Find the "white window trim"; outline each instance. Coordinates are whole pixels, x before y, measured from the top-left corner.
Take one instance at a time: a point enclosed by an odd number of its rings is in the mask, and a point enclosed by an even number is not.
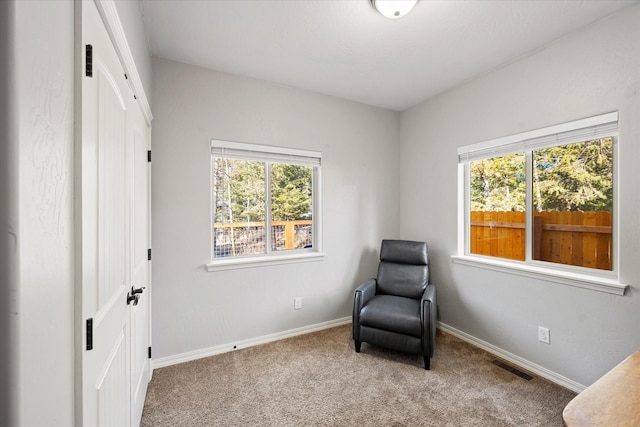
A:
[[[218,155],[227,155],[231,158],[307,165],[314,166],[313,187],[313,248],[305,249],[273,252],[265,254],[237,257],[213,259],[204,266],[208,272],[257,267],[263,266],[316,261],[323,260],[326,254],[322,252],[322,215],[321,196],[322,192],[321,165],[321,152],[287,148],[212,139],[211,144],[211,156]],[[210,220],[213,220],[214,205],[213,192],[210,186]],[[210,232],[210,248],[213,248],[213,236]]]
[[[498,258],[475,255],[452,255],[451,259],[453,263],[458,264],[472,266],[490,270],[503,272],[536,279],[553,282],[576,287],[594,290],[617,295],[623,295],[628,286],[620,282],[616,278],[612,278],[590,274],[586,274],[556,269],[542,267],[524,262],[514,261]]]
[[[473,266],[588,289],[619,295],[623,295],[629,286],[619,281],[619,261],[618,216],[619,212],[618,181],[617,131],[618,115],[617,111],[596,116],[548,127],[458,148],[458,253],[450,256],[453,263]],[[470,254],[469,229],[469,161],[557,145],[562,145],[605,136],[614,136],[614,170],[613,191],[614,195],[613,234],[614,259],[611,272],[532,260],[530,244],[526,244],[526,261],[520,261]],[[528,208],[526,222],[530,225],[532,212]],[[527,226],[527,242],[531,241],[531,227]],[[528,200],[532,197],[527,184]],[[527,182],[531,179],[528,171]]]
[[[270,265],[279,265],[304,262],[319,261],[323,260],[326,254],[319,252],[306,252],[302,253],[298,252],[284,255],[278,254],[279,255],[249,256],[240,258],[222,259],[213,261],[205,265],[208,272],[259,267]]]
[[[517,152],[522,152],[532,149],[536,149],[585,141],[591,139],[596,139],[601,136],[607,136],[612,133],[617,133],[618,112],[612,112],[601,115],[543,128],[460,147],[457,150],[460,162],[478,159],[484,159]]]

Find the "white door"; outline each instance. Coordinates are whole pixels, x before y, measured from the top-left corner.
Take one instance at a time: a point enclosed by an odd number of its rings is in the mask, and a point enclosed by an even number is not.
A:
[[[131,421],[133,426],[139,425],[142,415],[148,382],[150,381],[150,361],[149,357],[150,339],[150,263],[148,251],[150,247],[150,164],[148,160],[149,140],[149,129],[137,105],[131,109],[136,113],[131,128],[131,137],[130,142],[133,150],[132,163],[131,167],[133,180],[131,206],[132,263],[131,276],[131,282],[136,291],[139,298],[131,307],[131,330],[132,340],[131,359],[132,363],[131,400],[132,404]]]
[[[83,326],[82,373],[82,426],[123,426],[138,425],[149,377],[148,347],[149,339],[149,284],[148,263],[145,268],[140,266],[139,245],[149,245],[148,195],[140,195],[139,188],[148,191],[148,175],[143,179],[137,175],[137,146],[143,139],[148,146],[148,130],[127,83],[124,71],[94,2],[78,2],[82,17],[83,72],[81,79],[81,141],[78,148],[79,204],[77,259],[80,271]],[[147,288],[140,294],[131,294],[134,285]],[[144,198],[141,208],[137,200],[139,196]],[[146,211],[138,220],[140,208]]]

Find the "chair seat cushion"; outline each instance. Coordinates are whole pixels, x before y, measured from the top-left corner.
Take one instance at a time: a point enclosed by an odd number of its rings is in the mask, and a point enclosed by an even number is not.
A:
[[[360,313],[360,324],[364,326],[395,332],[416,337],[421,337],[420,304],[420,300],[410,298],[387,295],[377,295],[367,302],[363,307]]]

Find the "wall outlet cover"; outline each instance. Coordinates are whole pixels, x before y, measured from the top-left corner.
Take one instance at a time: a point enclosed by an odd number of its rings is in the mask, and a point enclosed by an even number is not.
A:
[[[543,343],[550,344],[550,330],[547,328],[540,326],[538,326],[538,340]]]

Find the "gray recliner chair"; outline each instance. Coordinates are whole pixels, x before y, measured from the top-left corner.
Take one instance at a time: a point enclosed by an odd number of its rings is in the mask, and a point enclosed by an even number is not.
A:
[[[428,252],[427,244],[423,242],[396,240],[382,240],[377,278],[367,280],[355,290],[352,329],[356,352],[361,352],[361,343],[364,342],[389,349],[414,354],[423,354],[425,369],[430,370],[430,360],[434,351],[436,327],[436,293],[435,286],[429,283]]]

